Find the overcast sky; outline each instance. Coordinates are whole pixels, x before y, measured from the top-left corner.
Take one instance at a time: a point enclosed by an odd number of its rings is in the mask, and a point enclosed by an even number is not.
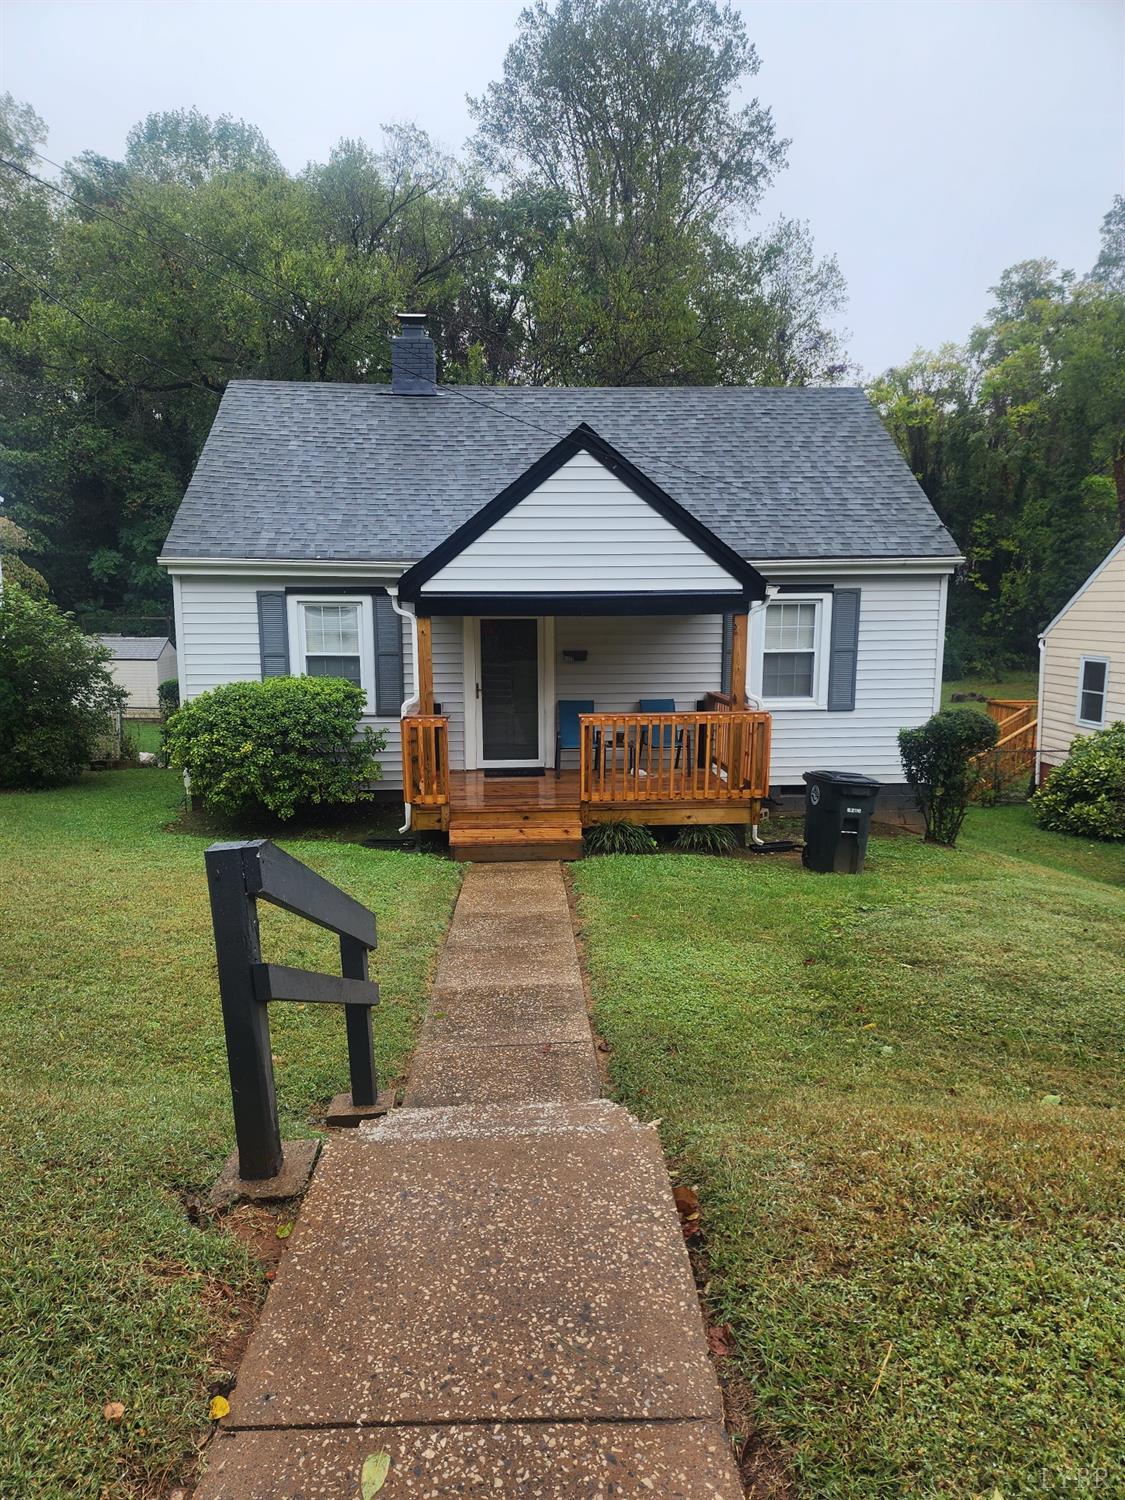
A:
[[[1099,223],[1115,192],[1125,191],[1125,0],[739,0],[763,64],[751,90],[773,109],[779,133],[792,139],[790,165],[766,197],[764,215],[809,219],[820,251],[836,253],[849,285],[852,357],[872,374],[916,349],[963,338],[988,307],[987,287],[1015,260],[1043,255],[1085,272],[1096,258]],[[194,0],[135,0],[125,3],[0,0],[0,89],[32,104],[50,126],[49,154],[61,161],[87,148],[118,157],[128,128],[150,111],[193,105],[211,115],[228,112],[258,124],[290,169],[324,157],[341,135],[377,140],[381,122],[412,118],[448,147],[459,147],[470,129],[464,98],[498,76],[520,7],[514,0]]]

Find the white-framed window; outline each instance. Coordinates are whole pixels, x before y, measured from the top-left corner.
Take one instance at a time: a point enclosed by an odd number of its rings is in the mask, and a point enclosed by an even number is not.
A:
[[[371,597],[364,595],[313,595],[289,596],[289,623],[291,670],[298,675],[341,677],[361,687],[367,698],[368,709],[373,710],[375,697],[374,645]]]
[[[818,594],[779,595],[754,617],[757,628],[753,644],[751,692],[768,707],[825,708],[827,700],[828,664],[828,631],[830,626],[831,596]]]
[[[1107,658],[1082,656],[1080,663],[1076,721],[1081,726],[1099,728],[1104,727],[1108,680],[1109,663]]]

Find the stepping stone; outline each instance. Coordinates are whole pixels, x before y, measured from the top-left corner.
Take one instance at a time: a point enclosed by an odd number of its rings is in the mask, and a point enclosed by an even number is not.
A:
[[[690,1421],[622,1424],[552,1423],[389,1427],[385,1428],[222,1432],[208,1448],[206,1475],[194,1496],[200,1500],[357,1500],[363,1462],[369,1455],[385,1451],[392,1463],[378,1500],[435,1500],[439,1497],[486,1496],[580,1500],[655,1500],[741,1500],[742,1490],[719,1422]]]
[[[386,1121],[329,1141],[241,1368],[227,1425],[245,1428],[482,1422],[722,1420],[719,1392],[706,1352],[697,1298],[656,1132],[606,1101],[515,1109],[402,1110]]]

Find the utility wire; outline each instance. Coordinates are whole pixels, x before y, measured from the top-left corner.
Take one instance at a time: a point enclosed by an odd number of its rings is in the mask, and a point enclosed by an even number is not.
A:
[[[214,398],[220,398],[222,393],[190,375],[185,374],[149,356],[137,353],[129,344],[102,328],[54,293],[46,282],[22,270],[5,257],[0,256],[0,264],[27,286],[57,305],[99,337],[125,350],[131,357],[142,359],[151,369],[160,370],[180,384],[192,385]]]

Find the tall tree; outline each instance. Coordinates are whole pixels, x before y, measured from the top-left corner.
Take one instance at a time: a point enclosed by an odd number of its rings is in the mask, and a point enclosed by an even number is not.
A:
[[[969,559],[966,576],[951,594],[949,663],[954,669],[1031,658],[1037,633],[1106,552],[1115,533],[1125,534],[1125,297],[1105,279],[1080,279],[1048,260],[1030,260],[1008,268],[993,289],[993,307],[962,350],[950,345],[935,355],[919,354],[874,382],[869,392],[915,473]]]
[[[506,180],[562,193],[580,216],[596,224],[647,224],[666,218],[679,227],[751,211],[774,174],[784,164],[787,142],[777,139],[771,113],[756,100],[737,109],[732,102],[737,86],[758,72],[760,62],[738,11],[710,0],[562,0],[554,7],[537,0],[520,15],[518,36],[505,57],[502,77],[468,105],[477,125],[476,147],[487,168]]]

